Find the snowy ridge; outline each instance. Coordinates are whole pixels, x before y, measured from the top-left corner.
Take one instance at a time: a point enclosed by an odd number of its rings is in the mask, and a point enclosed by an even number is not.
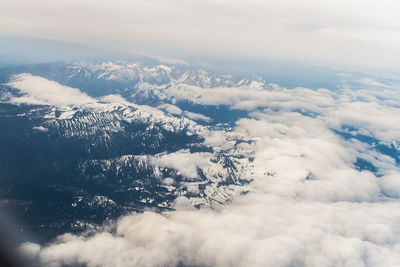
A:
[[[231,75],[225,75],[213,73],[204,70],[173,65],[144,66],[137,63],[130,63],[119,61],[114,63],[110,62],[98,64],[92,64],[82,63],[64,66],[65,70],[68,74],[68,81],[73,84],[82,85],[86,85],[88,80],[92,83],[113,83],[114,90],[108,93],[118,93],[131,102],[155,106],[156,104],[165,103],[174,104],[179,101],[187,101],[196,104],[208,105],[219,104],[226,104],[231,105],[237,101],[237,98],[249,99],[243,103],[248,106],[250,102],[254,101],[253,96],[257,99],[261,99],[265,98],[265,90],[273,89],[273,85],[266,83],[262,78],[257,76],[245,77],[235,77]],[[95,88],[87,87],[86,92],[91,95],[95,92]],[[215,99],[210,96],[215,94]],[[252,94],[248,93],[250,90]]]
[[[109,132],[120,132],[124,131],[124,127],[123,123],[140,123],[148,125],[146,130],[150,130],[157,126],[169,132],[185,132],[190,135],[200,133],[204,131],[203,127],[196,124],[192,121],[183,117],[178,118],[165,114],[158,110],[147,107],[133,105],[127,106],[122,104],[106,103],[95,103],[97,104],[80,107],[51,107],[43,117],[49,120],[43,126],[55,129],[61,134],[67,136],[85,136],[92,135],[99,131]]]
[[[71,79],[78,78],[93,78],[105,80],[126,81],[130,81],[136,84],[145,83],[155,85],[178,84],[185,84],[207,88],[222,86],[247,86],[254,82],[258,82],[262,81],[260,77],[254,77],[254,79],[247,78],[243,79],[235,78],[231,75],[219,75],[200,69],[195,69],[181,68],[175,65],[171,65],[145,66],[138,63],[131,63],[123,61],[119,61],[115,62],[106,62],[98,64],[82,63],[78,63],[71,65],[67,65],[68,77]]]

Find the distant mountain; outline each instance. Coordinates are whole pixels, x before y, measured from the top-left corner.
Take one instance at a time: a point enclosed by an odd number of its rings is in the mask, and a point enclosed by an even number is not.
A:
[[[134,63],[123,61],[116,62],[90,63],[75,63],[71,64],[59,63],[37,64],[4,69],[0,74],[0,81],[7,82],[13,74],[24,73],[29,73],[49,79],[71,87],[77,88],[91,96],[99,97],[111,94],[118,94],[131,102],[155,107],[165,104],[171,104],[189,112],[200,113],[211,118],[214,123],[234,122],[237,118],[246,116],[248,112],[241,110],[232,110],[225,105],[219,105],[197,104],[193,96],[187,95],[182,98],[176,92],[176,88],[185,93],[185,86],[194,86],[199,88],[242,87],[254,86],[264,88],[270,88],[259,76],[234,76],[214,73],[184,65],[162,64],[164,65],[154,64],[146,65],[139,63]],[[201,123],[202,120],[194,119]]]
[[[108,60],[115,60],[121,58],[152,64],[159,62],[159,61],[153,58],[131,53],[106,50],[81,44],[71,42],[48,39],[12,35],[0,34],[0,67],[15,66],[27,64],[32,64],[56,62],[78,62],[82,61],[101,62]]]

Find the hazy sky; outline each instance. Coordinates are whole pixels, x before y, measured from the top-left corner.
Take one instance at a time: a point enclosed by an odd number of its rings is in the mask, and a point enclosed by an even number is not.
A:
[[[270,57],[318,63],[325,62],[332,64],[349,64],[394,67],[400,67],[400,2],[396,0],[338,0],[334,1],[322,0],[304,0],[300,1],[282,0],[276,1],[244,0],[198,0],[116,0],[112,1],[98,0],[1,0],[0,5],[0,32],[4,33],[73,41],[97,47],[178,57],[197,54],[249,57]]]

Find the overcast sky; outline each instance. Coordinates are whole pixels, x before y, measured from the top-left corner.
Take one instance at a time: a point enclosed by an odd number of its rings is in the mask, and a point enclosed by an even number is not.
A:
[[[400,67],[400,2],[395,0],[338,0],[334,1],[322,0],[304,0],[300,1],[282,0],[277,1],[245,0],[204,0],[200,1],[188,0],[116,0],[112,1],[98,0],[60,0],[56,1],[44,0],[1,0],[0,5],[0,33],[4,33],[78,42],[96,47],[179,57],[199,54],[246,57],[289,59],[309,63],[350,64],[382,67]]]

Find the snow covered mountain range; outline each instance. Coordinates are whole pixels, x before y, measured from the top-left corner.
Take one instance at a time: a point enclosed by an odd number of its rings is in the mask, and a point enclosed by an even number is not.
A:
[[[11,210],[24,222],[20,228],[37,236],[37,242],[45,242],[64,232],[78,233],[87,230],[101,228],[109,222],[131,212],[150,210],[162,213],[178,209],[189,209],[222,205],[230,202],[232,198],[258,189],[253,179],[269,183],[261,190],[300,198],[346,200],[352,199],[366,201],[379,195],[392,196],[397,195],[383,186],[381,194],[372,180],[390,174],[400,162],[399,137],[400,128],[381,120],[382,114],[391,121],[397,119],[396,93],[388,86],[384,87],[385,97],[378,91],[368,91],[368,81],[362,80],[362,89],[350,90],[345,87],[339,91],[320,89],[313,90],[301,87],[289,89],[265,82],[259,77],[235,77],[177,65],[148,66],[120,61],[121,62],[63,64],[53,63],[4,69],[0,71],[0,139],[1,207]],[[320,161],[331,154],[325,152],[331,150],[338,168],[332,168],[330,159]],[[365,192],[356,186],[359,180],[366,181]],[[320,184],[324,190],[311,190],[316,184]],[[352,178],[336,179],[346,175]],[[336,185],[329,188],[325,184]]]

